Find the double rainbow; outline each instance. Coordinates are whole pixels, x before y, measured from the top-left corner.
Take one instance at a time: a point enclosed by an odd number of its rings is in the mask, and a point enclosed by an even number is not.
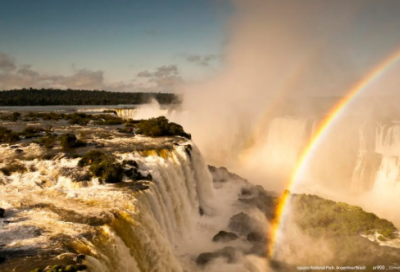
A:
[[[364,90],[372,83],[400,60],[400,49],[387,58],[366,75],[366,76],[349,90],[338,102],[331,110],[327,116],[320,122],[314,134],[311,138],[308,143],[302,151],[295,169],[291,176],[288,184],[286,187],[289,191],[297,184],[305,169],[313,155],[314,151],[327,133],[332,124],[336,121],[345,108]],[[282,196],[278,205],[276,213],[276,218],[272,225],[269,237],[268,254],[269,259],[273,259],[275,254],[276,248],[279,242],[282,230],[282,226],[289,209],[289,202],[290,194],[286,192]]]

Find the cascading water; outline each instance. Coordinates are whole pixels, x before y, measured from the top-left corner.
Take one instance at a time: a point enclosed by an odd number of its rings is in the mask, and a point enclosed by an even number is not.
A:
[[[90,182],[73,182],[80,174],[77,165],[79,159],[56,158],[52,160],[17,161],[27,169],[25,173],[14,173],[8,176],[0,174],[0,206],[6,209],[8,214],[6,223],[0,221],[2,225],[0,237],[9,252],[17,250],[27,250],[43,252],[48,248],[57,246],[62,251],[86,255],[86,263],[90,271],[112,272],[117,271],[184,271],[178,255],[180,245],[186,241],[192,232],[196,218],[200,218],[199,209],[206,213],[212,211],[212,201],[213,189],[212,178],[198,149],[190,142],[169,149],[139,151],[115,154],[119,160],[133,160],[137,162],[142,173],[151,174],[153,181],[146,185],[150,188],[143,191],[136,188],[134,183],[128,181],[118,185],[100,185],[95,177]],[[18,271],[26,271],[27,264],[12,263],[12,257],[8,266]],[[23,151],[36,148],[32,144]],[[9,162],[3,161],[3,167]],[[9,148],[3,146],[4,151]]]
[[[382,186],[383,180],[389,182],[398,170],[398,161],[400,154],[400,125],[391,125],[381,126],[375,121],[365,121],[359,116],[349,116],[338,121],[335,125],[331,127],[329,132],[322,140],[314,151],[305,171],[303,178],[311,184],[339,190],[351,191],[359,193],[375,190],[377,186],[382,187],[389,191],[394,189],[390,186]],[[245,172],[244,176],[251,176],[252,172],[263,172],[267,177],[278,178],[287,180],[296,167],[300,153],[313,133],[313,129],[318,121],[312,119],[296,117],[277,117],[270,122],[267,132],[267,137],[258,141],[246,157],[244,162],[251,171]],[[387,172],[391,169],[392,174],[382,174]]]
[[[379,193],[389,193],[393,195],[400,195],[400,180],[399,176],[400,170],[400,125],[382,126],[377,127],[376,138],[376,153],[380,154],[382,158],[379,168],[376,174],[376,178],[373,186],[373,190]]]
[[[153,99],[149,104],[141,105],[136,106],[138,107],[133,108],[119,109],[115,109],[115,111],[120,118],[127,119],[146,119],[154,117],[162,116],[166,116],[173,109],[165,108],[161,108],[157,101]]]

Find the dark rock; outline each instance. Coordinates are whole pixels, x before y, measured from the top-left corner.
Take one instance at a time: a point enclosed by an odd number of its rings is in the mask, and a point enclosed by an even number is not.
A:
[[[123,160],[123,165],[128,165],[133,167],[138,168],[138,165],[136,161],[132,160]]]
[[[246,196],[251,196],[253,195],[253,191],[252,188],[242,188],[241,191],[240,195],[241,197]]]
[[[4,263],[6,261],[6,257],[2,256],[0,256],[0,264]]]
[[[238,214],[231,217],[229,223],[228,228],[236,233],[240,235],[246,235],[254,231],[261,231],[262,227],[260,223],[256,220],[252,218],[248,215],[242,212]]]
[[[263,257],[267,256],[267,247],[266,243],[258,243],[252,247],[249,252],[249,254],[257,255],[258,256]]]
[[[201,253],[196,260],[196,264],[199,265],[204,265],[211,261],[212,260],[217,257],[215,253]]]
[[[81,254],[78,255],[73,259],[77,264],[81,264],[84,259],[85,261],[85,255]]]
[[[232,263],[236,261],[236,252],[235,248],[228,246],[229,247],[225,247],[222,249],[211,253],[209,252],[200,254],[196,260],[197,265],[204,265],[217,258],[221,257],[225,259],[228,263]]]
[[[208,168],[213,178],[213,182],[218,183],[216,182],[220,182],[223,183],[229,181],[239,181],[247,183],[247,180],[246,180],[235,174],[228,171],[227,168],[223,167],[218,168],[213,166],[210,166],[209,164]]]
[[[87,268],[87,266],[82,264],[80,264],[76,266],[77,271],[80,271],[88,269]]]
[[[235,233],[223,231],[218,232],[213,238],[213,242],[227,242],[235,240],[239,238]]]
[[[17,149],[14,151],[18,154],[20,154],[24,152],[22,149]]]
[[[265,235],[264,234],[260,232],[257,232],[253,231],[255,232],[250,232],[247,236],[247,240],[251,242],[266,242],[266,240],[267,240]]]
[[[0,208],[0,218],[4,218],[5,210],[6,209]]]
[[[149,189],[149,186],[141,184],[139,186],[138,184],[138,189],[143,191]]]
[[[241,202],[253,207],[257,208],[264,213],[267,218],[271,220],[275,217],[276,208],[277,208],[278,199],[273,193],[266,191],[260,185],[248,188],[243,188],[239,199]]]
[[[227,246],[229,247],[224,247],[224,248],[216,252],[217,254],[218,252],[219,257],[223,257],[228,260],[226,261],[229,263],[233,263],[236,259],[236,251],[234,247]]]
[[[191,157],[192,146],[190,145],[185,145],[185,151],[189,158]]]
[[[19,147],[18,145],[12,145],[14,146],[10,146],[10,148],[15,149]]]
[[[131,178],[132,177],[133,177],[135,173],[133,168],[129,169],[128,169],[124,171],[124,172],[126,176]]]
[[[205,214],[204,209],[201,207],[199,207],[199,215],[202,216]]]

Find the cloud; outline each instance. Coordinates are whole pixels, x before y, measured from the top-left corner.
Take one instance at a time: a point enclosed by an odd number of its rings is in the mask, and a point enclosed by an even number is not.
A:
[[[10,72],[16,69],[16,66],[15,59],[12,58],[8,55],[4,53],[0,53],[0,71],[9,72]]]
[[[142,71],[137,74],[138,77],[152,77],[153,75],[153,74],[146,70],[144,71]]]
[[[39,73],[31,69],[31,65],[24,65],[16,72],[20,75],[28,77],[34,77],[39,76]]]
[[[157,87],[160,88],[171,90],[172,89],[183,82],[183,79],[179,76],[167,76],[165,77],[156,78],[152,80],[151,81],[151,82],[155,82]]]
[[[211,63],[210,62],[217,60],[220,57],[214,54],[202,55],[204,56],[194,54],[192,55],[187,55],[185,58],[187,61],[195,64],[199,66],[207,66]]]
[[[148,83],[154,83],[156,88],[160,90],[172,91],[180,84],[184,82],[182,78],[179,73],[179,69],[177,65],[165,65],[156,68],[152,73],[147,70],[142,71],[137,74],[137,77],[142,78],[148,78]]]
[[[167,77],[171,76],[178,75],[178,69],[177,65],[170,65],[166,66],[162,66],[157,68],[153,75],[156,77],[160,78],[163,77]]]
[[[137,77],[152,77],[159,78],[172,76],[176,76],[180,73],[179,72],[177,65],[166,65],[156,68],[154,72],[150,72],[147,70],[142,71],[137,74]]]
[[[37,72],[33,69],[31,65],[17,65],[15,59],[4,53],[0,53],[0,90],[24,88],[38,88],[85,89],[92,90],[92,89],[113,91],[132,92],[136,91],[151,92],[173,92],[176,86],[184,81],[179,75],[179,71],[177,65],[166,65],[156,68],[153,72],[143,71],[137,74],[137,78],[147,78],[147,82],[136,82],[132,81],[128,83],[124,82],[106,82],[104,71],[100,70],[78,69],[73,69],[72,75],[51,75]]]

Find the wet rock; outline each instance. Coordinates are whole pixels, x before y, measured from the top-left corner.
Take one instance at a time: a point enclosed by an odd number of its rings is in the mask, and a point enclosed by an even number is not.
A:
[[[258,256],[263,257],[267,256],[267,247],[266,243],[258,243],[252,247],[249,252],[249,254],[257,255]]]
[[[271,192],[265,191],[262,186],[258,186],[242,188],[239,198],[241,202],[253,207],[257,208],[264,213],[267,218],[271,220],[275,217],[276,207],[277,207],[278,199],[276,195]]]
[[[138,165],[136,161],[132,160],[123,160],[123,165],[128,165],[133,167],[138,168]]]
[[[227,242],[235,240],[239,238],[235,233],[223,231],[218,232],[213,238],[213,242]]]
[[[199,215],[202,216],[205,214],[204,209],[201,207],[199,207]]]
[[[242,188],[241,190],[240,197],[244,197],[251,196],[253,195],[253,191],[252,188]]]
[[[4,218],[5,210],[6,209],[0,208],[0,218]]]
[[[233,247],[228,246],[230,247],[225,247],[217,252],[219,256],[220,257],[224,257],[227,261],[229,263],[233,263],[236,259],[236,249]]]
[[[6,257],[2,256],[0,256],[0,264],[4,263],[6,261]]]
[[[77,264],[81,264],[84,259],[85,261],[85,255],[81,254],[78,255],[73,259]]]
[[[20,154],[24,152],[22,149],[17,149],[14,151],[18,154]]]
[[[196,264],[202,266],[217,258],[224,258],[228,263],[232,263],[236,261],[236,252],[235,248],[228,246],[230,247],[225,247],[222,249],[211,253],[209,252],[200,254],[196,260]]]
[[[261,231],[262,229],[261,224],[256,220],[252,218],[247,214],[246,214],[242,212],[240,213],[235,215],[231,217],[229,223],[228,228],[234,232],[244,236],[254,231]]]
[[[190,145],[185,145],[185,151],[189,158],[191,157],[192,146]]]
[[[224,183],[230,181],[238,181],[247,183],[247,180],[246,180],[235,174],[228,171],[227,168],[223,167],[219,167],[219,168],[209,165],[208,168],[211,174],[212,174],[214,184],[215,183]]]
[[[247,240],[250,242],[258,242],[262,243],[267,241],[266,237],[264,233],[258,232],[252,231],[254,232],[250,232],[247,236]]]
[[[201,253],[196,260],[196,264],[202,266],[200,265],[204,265],[206,264],[212,260],[217,257],[215,253]]]
[[[82,264],[80,264],[76,266],[77,271],[80,271],[88,269],[87,268],[87,266]]]

